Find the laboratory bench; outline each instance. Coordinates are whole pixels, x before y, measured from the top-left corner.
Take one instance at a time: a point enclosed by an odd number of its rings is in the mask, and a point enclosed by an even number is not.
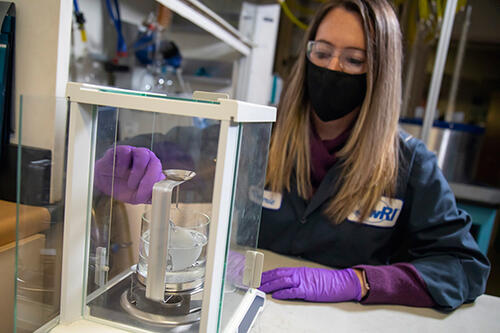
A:
[[[463,305],[453,312],[449,313],[440,312],[433,309],[391,305],[363,305],[354,302],[334,303],[317,303],[293,300],[285,301],[272,299],[271,295],[267,295],[264,309],[251,331],[253,333],[282,332],[292,333],[309,332],[420,332],[500,332],[500,298],[488,295],[482,295],[474,303]],[[315,267],[325,267],[320,265],[299,259],[287,257],[267,251],[263,251],[265,255],[264,270],[272,269],[278,267],[298,267],[302,266]]]
[[[500,298],[488,295],[482,295],[473,303],[463,305],[451,313],[444,313],[433,309],[391,305],[363,305],[354,302],[334,303],[317,303],[294,300],[285,301],[272,299],[271,295],[267,295],[266,304],[253,326],[250,333],[287,332],[285,333],[322,332],[436,332],[500,332],[500,321],[497,317],[500,313]],[[325,266],[295,258],[284,256],[268,251],[260,250],[265,254],[264,270],[272,269],[278,267],[298,267],[302,266],[317,267]],[[70,325],[72,333],[95,332],[123,332],[110,327],[87,321],[79,321]],[[63,333],[70,327],[57,327],[51,333]]]

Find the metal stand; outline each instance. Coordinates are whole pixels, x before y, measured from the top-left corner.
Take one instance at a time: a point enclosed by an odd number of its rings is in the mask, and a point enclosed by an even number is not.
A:
[[[201,312],[201,300],[194,300],[193,296],[203,292],[201,287],[188,291],[169,293],[165,293],[165,302],[160,302],[152,301],[146,297],[146,286],[138,280],[137,273],[133,273],[131,281],[131,288],[123,292],[120,298],[120,304],[129,314],[141,320],[158,325],[183,325],[199,321]]]
[[[135,327],[146,331],[155,332],[159,332],[194,333],[199,332],[199,323],[201,312],[201,302],[203,289],[199,288],[188,292],[182,292],[173,297],[167,297],[168,301],[163,304],[151,301],[145,297],[145,287],[137,278],[134,266],[130,274],[125,276],[114,283],[88,303],[89,317],[101,320],[111,321],[122,327]],[[171,295],[169,292],[165,295]]]

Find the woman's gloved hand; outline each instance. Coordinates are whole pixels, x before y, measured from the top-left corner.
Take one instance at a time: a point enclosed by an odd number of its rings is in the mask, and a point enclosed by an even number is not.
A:
[[[322,302],[336,302],[349,301],[353,300],[358,301],[362,299],[362,291],[360,281],[353,269],[334,270],[319,268],[298,267],[296,268],[279,268],[267,271],[262,274],[262,278],[260,290],[267,293],[272,293],[272,297],[276,299],[301,299],[309,301]]]
[[[118,200],[134,204],[146,203],[151,201],[153,185],[157,182],[166,178],[162,171],[162,166],[161,162],[152,151],[146,148],[140,148],[124,145],[116,146],[116,156],[115,158],[113,148],[108,149],[102,158],[97,161],[95,165],[95,186],[107,195],[111,195]],[[113,166],[114,168],[114,181],[113,178]]]

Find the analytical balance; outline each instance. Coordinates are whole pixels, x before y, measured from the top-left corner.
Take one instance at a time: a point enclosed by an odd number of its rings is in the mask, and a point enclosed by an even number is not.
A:
[[[86,327],[91,323],[121,330],[143,332],[247,332],[264,305],[264,294],[256,289],[260,284],[263,256],[256,251],[271,125],[276,116],[275,108],[232,100],[221,94],[196,92],[191,100],[85,84],[69,83],[67,89],[69,112],[69,127],[61,305],[59,324],[52,332],[65,332]],[[124,176],[115,160],[109,165],[110,189],[95,186],[96,164],[108,151],[115,152],[122,145],[148,148],[160,159],[165,179],[154,183],[150,202],[138,205],[126,204],[120,201],[119,180]],[[118,242],[112,238],[115,231],[124,228],[125,220],[117,217],[120,210],[126,211],[131,229],[139,225],[130,242]],[[123,263],[116,254],[125,246],[133,247],[137,259]]]

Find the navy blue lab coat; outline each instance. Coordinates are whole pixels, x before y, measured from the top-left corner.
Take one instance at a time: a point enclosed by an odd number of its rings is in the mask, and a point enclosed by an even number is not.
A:
[[[322,213],[339,188],[337,181],[342,169],[341,163],[337,163],[329,170],[311,200],[304,200],[298,194],[293,181],[290,192],[285,191],[280,199],[275,197],[264,199],[258,246],[282,254],[296,256],[336,268],[350,267],[361,264],[370,265],[386,265],[398,262],[407,262],[413,264],[426,283],[429,293],[440,310],[451,310],[466,302],[471,302],[484,292],[490,267],[488,260],[480,251],[470,232],[471,219],[465,212],[457,209],[454,196],[437,163],[435,155],[427,149],[421,141],[404,133],[400,133],[400,151],[397,187],[394,204],[384,199],[373,211],[369,220],[362,223],[356,222],[353,214],[340,224],[334,224]],[[274,205],[273,209],[266,208]]]

